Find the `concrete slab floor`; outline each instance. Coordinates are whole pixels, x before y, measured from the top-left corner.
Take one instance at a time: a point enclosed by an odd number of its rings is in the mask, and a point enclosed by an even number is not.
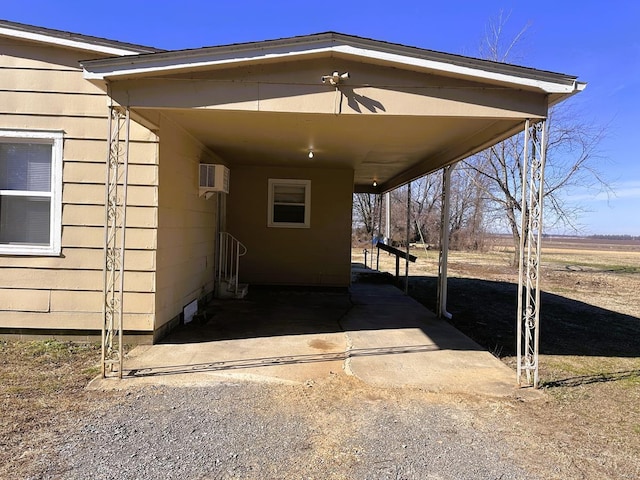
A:
[[[96,379],[89,386],[98,389],[125,388],[138,384],[203,385],[212,382],[241,380],[286,383],[302,383],[339,373],[353,376],[370,385],[384,387],[415,387],[434,392],[526,397],[537,396],[532,389],[517,389],[514,372],[473,341],[392,285],[375,283],[355,283],[348,291],[304,291],[289,289],[253,289],[245,300],[217,301],[211,308],[213,315],[202,325],[189,324],[177,330],[159,344],[135,347],[126,358],[123,381]]]

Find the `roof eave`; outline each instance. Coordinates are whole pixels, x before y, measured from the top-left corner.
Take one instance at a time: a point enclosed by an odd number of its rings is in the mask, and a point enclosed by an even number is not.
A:
[[[138,55],[146,53],[155,53],[163,51],[155,48],[130,44],[97,37],[93,37],[67,32],[0,20],[0,36],[42,43],[107,55],[112,56],[127,56]]]
[[[262,42],[140,55],[134,57],[105,59],[81,62],[88,80],[114,79],[161,73],[171,73],[186,69],[241,65],[245,63],[291,59],[304,56],[320,55],[365,58],[374,61],[402,66],[416,70],[431,71],[512,85],[520,88],[537,89],[549,94],[569,95],[575,92],[577,82],[576,77],[550,72],[426,50],[333,33],[327,33],[308,36]]]

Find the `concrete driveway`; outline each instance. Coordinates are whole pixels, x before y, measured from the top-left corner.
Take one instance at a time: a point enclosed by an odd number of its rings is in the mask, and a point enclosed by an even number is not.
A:
[[[203,385],[213,382],[236,380],[288,383],[302,383],[337,374],[353,375],[367,384],[388,387],[411,386],[434,392],[469,393],[497,396],[523,395],[525,390],[517,388],[514,372],[473,341],[393,286],[386,284],[355,283],[348,292],[316,292],[281,289],[253,289],[245,300],[216,302],[210,309],[211,315],[203,325],[186,325],[157,345],[135,347],[125,360],[124,381],[99,380],[91,385],[96,388],[121,388],[136,384]]]

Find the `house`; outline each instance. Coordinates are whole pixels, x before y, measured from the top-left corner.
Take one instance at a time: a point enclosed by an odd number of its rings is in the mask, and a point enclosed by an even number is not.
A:
[[[171,51],[2,21],[0,36],[0,333],[57,333],[85,335],[97,332],[121,314],[125,333],[154,341],[178,322],[186,307],[211,295],[223,283],[349,287],[350,281],[351,208],[353,192],[381,193],[452,164],[546,118],[550,106],[584,89],[576,77],[334,33],[328,33],[260,42]],[[216,278],[216,272],[232,253],[229,276]],[[239,274],[234,258],[243,253]]]

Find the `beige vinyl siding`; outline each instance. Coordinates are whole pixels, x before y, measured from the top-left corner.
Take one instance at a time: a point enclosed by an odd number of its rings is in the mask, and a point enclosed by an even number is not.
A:
[[[59,130],[64,131],[63,162],[62,251],[60,256],[0,256],[0,327],[17,328],[99,330],[102,326],[104,243],[104,189],[108,123],[107,96],[84,78],[78,62],[88,56],[86,52],[6,39],[0,39],[0,129]],[[156,279],[155,268],[158,186],[158,159],[157,136],[133,121],[131,127],[130,160],[127,224],[125,267],[125,330],[152,332],[154,324]]]
[[[104,159],[106,152],[105,134],[103,131],[100,138],[89,138],[77,139],[65,136],[65,157],[70,161],[81,161],[87,164],[92,163],[100,163],[104,164]],[[157,155],[150,155],[149,144],[153,145],[157,144],[154,136],[147,140],[137,140],[129,145],[129,152],[131,161],[136,165],[155,165],[157,162]]]
[[[53,328],[63,330],[84,330],[91,329],[87,326],[102,323],[102,314],[95,312],[76,312],[72,311],[54,312],[49,311],[45,313],[24,311],[2,311],[2,319],[3,327],[8,326],[13,329],[40,329],[44,328],[49,329]],[[128,313],[126,316],[127,331],[151,332],[153,326],[154,314],[140,314]],[[52,328],[50,325],[56,325]]]
[[[199,163],[220,163],[202,145],[169,120],[162,118],[160,129],[160,151],[158,224],[156,323],[156,331],[180,314],[186,304],[212,292],[214,279],[214,263],[217,203],[215,196],[208,200],[199,196],[198,187]]]
[[[62,242],[70,247],[85,247],[102,248],[104,244],[104,231],[102,227],[94,227],[82,226],[76,227],[72,226],[68,226],[63,229]],[[128,252],[131,249],[145,249],[155,251],[156,245],[156,233],[155,229],[143,229],[127,228],[125,244]]]
[[[5,275],[5,269],[18,267],[24,269],[33,268],[57,270],[61,268],[66,268],[74,270],[85,268],[96,270],[102,270],[103,257],[95,255],[95,248],[103,248],[97,241],[93,249],[63,242],[67,248],[63,257],[49,256],[45,257],[31,256],[12,256],[2,257],[3,275]],[[137,247],[128,247],[126,254],[127,267],[136,272],[153,272],[155,268],[155,250],[133,249]],[[86,239],[88,228],[81,227],[81,238]],[[103,231],[100,227],[97,237],[103,243]]]

